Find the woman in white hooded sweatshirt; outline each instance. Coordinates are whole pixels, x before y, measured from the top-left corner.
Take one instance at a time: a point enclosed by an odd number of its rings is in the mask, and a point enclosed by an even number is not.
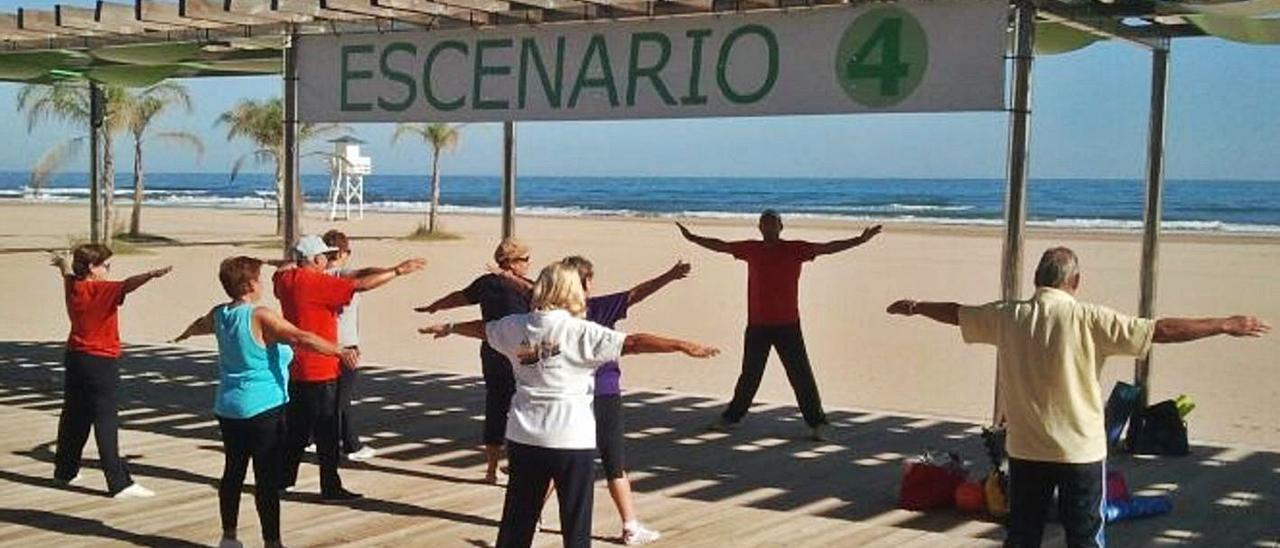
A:
[[[498,538],[497,548],[529,547],[533,539],[544,498],[552,482],[556,485],[565,548],[590,546],[596,434],[592,408],[595,368],[626,354],[680,352],[692,357],[708,358],[719,354],[717,349],[690,342],[643,333],[625,334],[585,320],[586,300],[577,269],[556,262],[543,269],[534,286],[530,313],[512,315],[496,321],[438,324],[422,328],[418,331],[438,337],[456,334],[482,339],[511,360],[517,387],[512,402],[506,433],[511,471]]]

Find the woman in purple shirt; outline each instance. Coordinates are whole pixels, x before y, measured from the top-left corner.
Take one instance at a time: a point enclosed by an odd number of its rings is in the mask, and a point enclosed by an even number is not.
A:
[[[661,536],[658,532],[647,528],[638,521],[634,508],[630,484],[625,472],[624,446],[625,430],[622,418],[622,407],[620,381],[621,372],[618,362],[613,361],[596,368],[593,406],[597,431],[597,447],[606,474],[608,489],[623,522],[622,542],[627,545],[639,545],[655,541]],[[692,267],[681,260],[660,275],[639,284],[629,290],[600,296],[591,296],[594,272],[592,263],[582,256],[569,256],[559,262],[564,265],[577,270],[587,296],[587,320],[612,329],[618,321],[624,319],[630,306],[638,303],[673,281],[687,277]],[[501,275],[503,279],[523,292],[531,291],[532,285],[527,279],[492,268],[493,273]]]
[[[598,450],[606,474],[608,489],[623,522],[622,542],[627,545],[645,544],[657,540],[661,534],[647,528],[639,522],[634,508],[629,481],[625,471],[623,409],[620,384],[621,371],[617,361],[607,363],[596,369],[593,408],[596,420]],[[615,323],[625,318],[629,307],[638,303],[673,281],[687,277],[691,269],[689,263],[679,262],[660,275],[637,285],[629,290],[600,296],[592,296],[593,264],[582,256],[572,256],[561,260],[563,264],[577,269],[588,297],[586,319],[612,329]]]

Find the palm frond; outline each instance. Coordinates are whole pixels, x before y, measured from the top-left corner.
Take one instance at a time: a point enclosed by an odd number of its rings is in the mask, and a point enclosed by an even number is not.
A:
[[[411,135],[425,139],[425,124],[407,123],[397,123],[391,141],[392,146],[396,145],[402,136]]]
[[[350,133],[352,129],[342,124],[334,124],[330,123],[318,124],[303,123],[298,125],[298,142],[299,146],[311,140],[341,133]]]
[[[252,162],[255,165],[264,165],[278,160],[274,151],[263,149],[259,149],[245,154],[235,160],[232,167],[229,180],[234,181],[245,164]]]
[[[82,136],[64,141],[55,145],[41,156],[32,170],[28,186],[34,189],[42,189],[59,169],[70,159],[80,153],[88,137]]]
[[[191,148],[195,154],[198,162],[202,162],[205,151],[205,147],[202,139],[193,133],[184,131],[164,131],[155,133],[154,138],[158,139],[162,139],[185,145]]]
[[[51,119],[72,123],[88,124],[90,116],[89,94],[87,87],[79,84],[60,82],[52,85],[32,84],[24,85],[18,95],[18,109],[25,113],[29,132],[42,122]]]

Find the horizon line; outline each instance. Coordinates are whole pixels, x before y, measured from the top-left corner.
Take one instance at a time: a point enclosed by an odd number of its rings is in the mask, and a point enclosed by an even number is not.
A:
[[[645,175],[623,174],[602,175],[518,174],[516,179],[529,178],[604,179],[608,178],[631,179],[637,178],[652,179],[715,179],[770,180],[784,179],[799,180],[838,180],[861,181],[890,180],[915,181],[950,180],[979,181],[1003,181],[1006,177],[962,176],[898,176],[852,177],[804,175],[743,176],[733,175]],[[1141,177],[1089,176],[1031,176],[1028,180],[1109,181],[1121,182],[1146,181]],[[1280,183],[1280,178],[1227,178],[1171,177],[1164,181],[1237,182]],[[215,171],[150,171],[147,176],[166,175],[217,175],[226,173]],[[502,174],[449,173],[440,177],[500,178]],[[430,173],[375,173],[370,176],[407,177],[430,177]],[[242,172],[240,176],[272,176],[272,172]],[[18,170],[0,169],[1,174],[28,174],[30,170]],[[54,176],[87,176],[87,172],[61,172]],[[327,172],[301,172],[299,176],[310,176],[327,175]],[[132,175],[132,170],[117,171],[117,178]]]

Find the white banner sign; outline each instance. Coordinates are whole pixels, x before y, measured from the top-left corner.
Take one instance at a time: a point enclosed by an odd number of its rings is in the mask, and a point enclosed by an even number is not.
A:
[[[996,0],[936,0],[813,9],[762,14],[735,14],[628,22],[598,22],[454,31],[302,36],[299,40],[299,113],[305,122],[451,122],[665,118],[885,112],[927,112],[1002,109],[1007,3]]]

